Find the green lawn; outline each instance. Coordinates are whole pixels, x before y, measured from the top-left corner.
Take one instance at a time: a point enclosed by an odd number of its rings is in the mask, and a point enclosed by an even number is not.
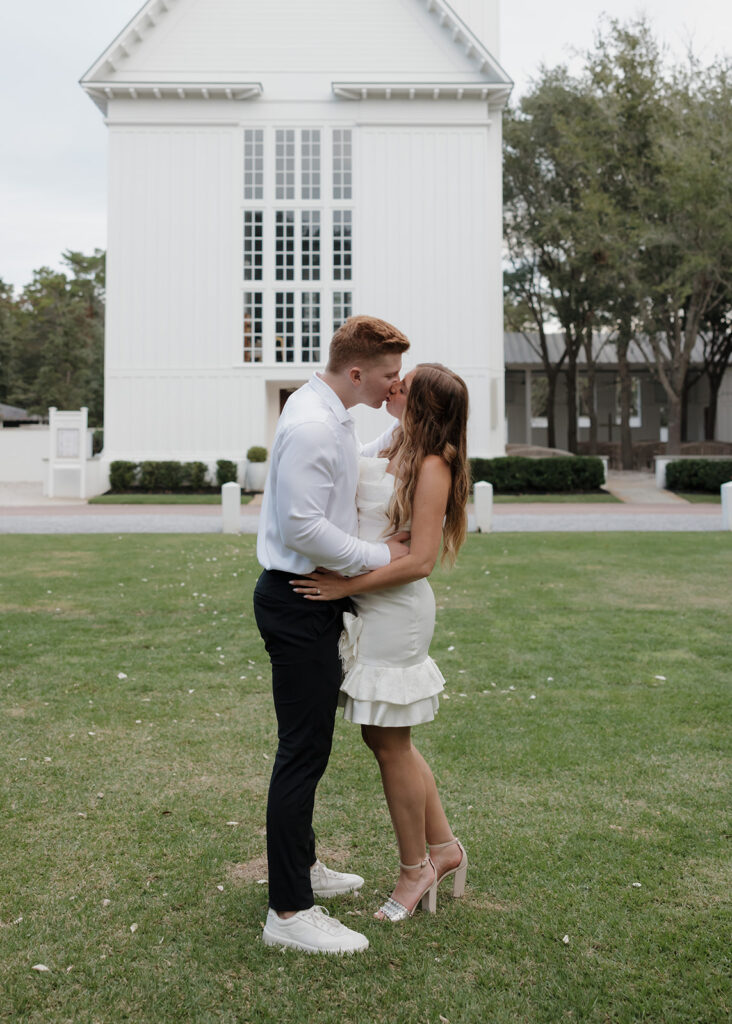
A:
[[[601,492],[579,493],[527,494],[500,494],[494,495],[494,503],[622,503],[618,498],[608,492],[600,491]]]
[[[106,494],[90,498],[87,504],[118,504],[141,505],[187,505],[194,504],[221,505],[221,493],[144,493],[134,493]],[[241,494],[241,504],[248,504],[255,495],[251,494]]]
[[[263,819],[275,740],[267,661],[252,619],[251,592],[257,573],[253,537],[193,536],[0,537],[0,753],[3,781],[0,826],[0,1020],[33,1024],[214,1024],[498,1024],[728,1022],[730,1014],[730,677],[732,673],[732,551],[729,534],[717,533],[470,535],[456,571],[433,575],[439,617],[433,652],[449,683],[437,721],[416,731],[417,743],[433,766],[452,824],[469,851],[468,890],[460,902],[441,891],[437,913],[388,927],[370,916],[395,879],[396,851],[375,765],[354,727],[338,720],[330,768],[321,784],[315,815],[321,855],[334,866],[356,869],[368,879],[361,895],[332,900],[333,912],[368,935],[372,948],[356,958],[324,958],[266,948],[259,939],[266,903]]]

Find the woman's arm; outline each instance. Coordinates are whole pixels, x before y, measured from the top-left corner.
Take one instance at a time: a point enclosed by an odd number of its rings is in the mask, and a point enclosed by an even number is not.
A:
[[[451,469],[440,456],[430,455],[425,458],[420,471],[413,503],[410,550],[409,554],[374,571],[348,579],[328,574],[311,573],[307,578],[291,581],[296,592],[311,600],[334,600],[339,598],[400,585],[430,576],[439,552],[445,513],[451,485]]]

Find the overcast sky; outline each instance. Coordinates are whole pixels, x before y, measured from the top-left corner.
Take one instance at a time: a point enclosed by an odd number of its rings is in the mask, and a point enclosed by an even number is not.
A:
[[[141,6],[143,0],[28,0],[3,7],[0,46],[0,278],[18,287],[30,281],[33,269],[43,265],[58,267],[61,252],[68,248],[89,252],[106,246],[106,131],[100,111],[78,86],[78,80]],[[732,2],[724,0],[648,0],[563,0],[558,5],[541,0],[501,0],[502,22],[501,63],[516,82],[516,93],[522,93],[542,62],[551,66],[570,59],[573,50],[589,48],[603,11],[623,20],[644,12],[654,24],[657,35],[679,56],[691,45],[705,63],[732,49]]]

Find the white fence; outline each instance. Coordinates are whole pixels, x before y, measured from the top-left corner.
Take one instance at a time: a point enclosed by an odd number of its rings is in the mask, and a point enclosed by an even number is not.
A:
[[[46,482],[47,472],[47,464],[43,461],[48,459],[50,439],[49,434],[49,426],[28,426],[0,429],[0,483],[31,483]]]

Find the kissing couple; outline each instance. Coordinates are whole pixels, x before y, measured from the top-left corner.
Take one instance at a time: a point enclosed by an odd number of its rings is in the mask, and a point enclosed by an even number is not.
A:
[[[387,923],[411,917],[419,904],[434,913],[438,884],[452,876],[454,897],[463,894],[468,858],[446,819],[431,770],[411,740],[412,726],[433,720],[444,679],[428,653],[435,622],[435,600],[427,579],[443,546],[443,559],[452,564],[465,537],[469,480],[466,449],[468,391],[462,379],[441,364],[420,364],[401,379],[402,357],[410,342],[395,326],[374,317],[353,316],[334,333],[325,370],[316,374],[288,399],[277,426],[260,520],[256,554],[263,568],[254,592],[255,617],[271,661],[278,741],[267,804],[269,909],[262,937],[266,944],[297,948],[310,953],[352,953],[368,949],[368,938],[331,917],[314,899],[351,892],[365,884],[359,875],[332,871],[317,858],[312,824],[315,790],[329,759],[337,706],[342,705],[345,719],[360,725],[363,739],[376,757],[398,845],[400,870],[396,888],[374,916]],[[384,403],[396,422],[369,445],[360,446],[349,410],[359,403],[378,409]]]

